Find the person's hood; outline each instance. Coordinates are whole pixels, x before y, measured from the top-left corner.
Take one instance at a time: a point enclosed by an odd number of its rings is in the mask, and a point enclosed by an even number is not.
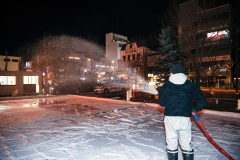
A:
[[[174,84],[184,84],[187,79],[188,78],[184,75],[186,74],[180,73],[176,73],[178,74],[174,74],[169,77],[169,81],[173,83]]]

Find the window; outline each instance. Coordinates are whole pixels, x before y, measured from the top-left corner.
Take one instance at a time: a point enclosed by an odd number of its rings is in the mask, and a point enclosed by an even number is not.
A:
[[[35,84],[36,86],[36,93],[39,93],[39,77],[37,76],[23,76],[23,84]]]
[[[7,85],[7,76],[0,76],[0,85]]]
[[[140,60],[140,54],[137,54],[137,60]]]
[[[10,61],[10,59],[4,58],[4,61]]]
[[[126,61],[126,56],[123,56],[123,61]]]
[[[23,76],[23,84],[37,84],[37,82],[38,76]]]
[[[12,59],[12,62],[18,62],[18,59]]]
[[[16,77],[14,76],[8,76],[8,85],[16,85]]]
[[[16,76],[0,76],[0,85],[16,85]]]
[[[130,55],[128,55],[128,61],[130,61]]]
[[[130,44],[130,48],[132,48],[132,44]]]
[[[132,60],[135,60],[135,54],[132,55]]]

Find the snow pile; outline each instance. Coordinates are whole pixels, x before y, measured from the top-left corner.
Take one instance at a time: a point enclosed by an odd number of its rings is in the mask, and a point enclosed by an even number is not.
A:
[[[0,105],[0,112],[1,110],[5,110],[9,108],[10,108],[10,106]]]

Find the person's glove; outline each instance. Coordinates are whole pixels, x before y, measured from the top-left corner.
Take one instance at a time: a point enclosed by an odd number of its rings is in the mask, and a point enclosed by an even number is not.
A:
[[[196,115],[197,113],[198,112],[194,109],[192,109],[192,113],[193,111]]]

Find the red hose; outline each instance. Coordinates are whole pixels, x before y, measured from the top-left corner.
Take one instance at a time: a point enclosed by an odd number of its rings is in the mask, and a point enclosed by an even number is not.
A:
[[[203,124],[199,118],[195,113],[196,112],[192,112],[192,114],[196,119],[201,127],[204,133],[207,137],[210,142],[221,152],[229,159],[231,160],[235,160],[223,150],[210,136],[205,128]]]

